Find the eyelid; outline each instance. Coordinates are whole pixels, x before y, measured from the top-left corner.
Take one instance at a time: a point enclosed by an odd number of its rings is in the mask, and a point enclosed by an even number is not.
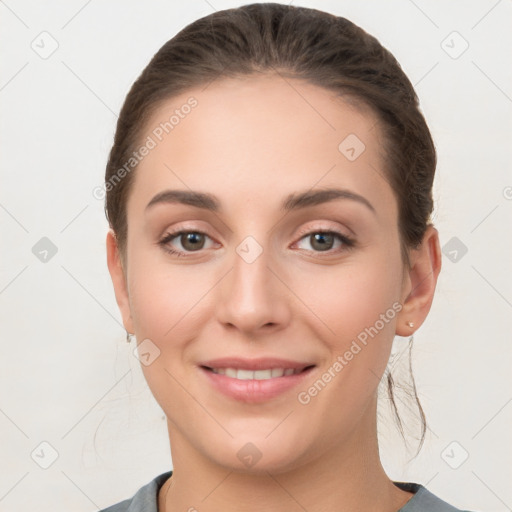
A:
[[[327,225],[328,226],[323,225],[313,224],[314,225],[309,224],[308,226],[300,229],[297,235],[301,237],[315,232],[332,232],[337,233],[343,236],[348,239],[352,239],[352,235],[348,233],[344,233],[341,228],[337,226]],[[349,230],[353,234],[353,230],[346,228],[348,232]]]

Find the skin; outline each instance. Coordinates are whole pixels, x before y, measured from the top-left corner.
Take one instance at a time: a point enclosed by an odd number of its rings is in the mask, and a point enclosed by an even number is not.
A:
[[[423,323],[430,309],[441,265],[438,231],[430,225],[418,250],[410,250],[411,269],[404,267],[400,255],[397,202],[383,172],[381,129],[372,113],[311,84],[270,74],[251,78],[217,80],[204,89],[197,88],[163,103],[151,120],[144,138],[193,94],[199,104],[139,163],[127,205],[128,241],[124,267],[113,231],[107,234],[107,262],[124,325],[140,341],[149,338],[160,351],[159,357],[142,369],[151,391],[166,414],[174,472],[159,492],[159,510],[169,512],[189,510],[212,511],[397,511],[414,495],[395,486],[384,471],[379,458],[376,424],[377,387],[385,369],[395,334],[408,337]],[[315,369],[304,384],[262,404],[244,403],[224,396],[210,386],[198,367],[199,362],[228,355],[247,357],[274,356],[316,363]],[[300,404],[296,395],[314,384],[366,327],[370,326],[397,301],[403,307],[307,405]],[[336,200],[284,214],[279,205],[289,194],[328,187],[346,188],[367,198],[376,212],[351,199]],[[216,195],[223,211],[215,213],[184,204],[159,204],[145,212],[146,205],[156,194],[166,189],[195,190]],[[173,228],[207,233],[195,246],[179,235],[167,244],[189,256],[168,255],[157,243]],[[357,245],[349,250],[336,237],[324,252],[311,235],[320,229],[333,230],[356,239]],[[349,161],[337,148],[348,134],[356,134],[367,148],[355,161]],[[247,236],[252,236],[264,251],[253,263],[247,263],[235,250]],[[250,441],[261,452],[261,459],[249,468],[236,455]]]

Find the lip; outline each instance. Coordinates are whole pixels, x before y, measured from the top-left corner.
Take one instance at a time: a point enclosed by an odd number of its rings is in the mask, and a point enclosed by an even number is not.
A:
[[[311,363],[272,358],[247,359],[237,358],[223,358],[204,362],[199,367],[200,371],[214,389],[231,398],[246,403],[263,403],[272,399],[299,385],[317,366]],[[241,380],[214,373],[209,368],[230,368],[257,370],[277,368],[292,368],[296,370],[304,370],[300,373],[263,380],[253,379]]]

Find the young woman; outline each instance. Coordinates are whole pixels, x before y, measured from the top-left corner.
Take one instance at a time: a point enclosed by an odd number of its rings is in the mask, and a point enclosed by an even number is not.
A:
[[[132,498],[105,510],[134,512],[223,511],[449,512],[458,510],[417,483],[391,481],[380,462],[376,427],[377,389],[386,368],[395,335],[411,336],[429,314],[441,265],[438,233],[430,220],[436,152],[412,85],[393,56],[373,37],[344,18],[311,9],[275,4],[253,4],[214,13],[187,26],[159,50],[129,91],[121,112],[106,171],[106,211],[111,229],[107,237],[108,265],[126,331],[136,337],[145,379],[167,418],[173,470],[156,477]]]

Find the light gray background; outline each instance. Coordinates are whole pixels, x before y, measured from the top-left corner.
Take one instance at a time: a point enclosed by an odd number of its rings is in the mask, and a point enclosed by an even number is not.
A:
[[[116,117],[129,87],[160,46],[191,21],[217,10],[242,5],[236,1],[86,1],[46,2],[5,0],[0,2],[2,56],[0,70],[2,185],[0,192],[0,221],[2,229],[0,288],[1,347],[0,370],[0,511],[92,511],[126,498],[159,473],[172,468],[164,415],[148,390],[133,351],[136,343],[126,344],[105,258],[106,223],[102,202],[94,198],[91,191],[102,183],[107,155],[112,142]],[[374,35],[393,52],[415,85],[438,148],[439,162],[435,186],[435,221],[444,248],[443,267],[431,313],[415,336],[413,368],[430,429],[420,456],[407,464],[415,449],[413,438],[407,453],[389,414],[382,414],[382,460],[394,480],[419,482],[457,507],[489,512],[511,510],[512,414],[511,358],[512,296],[511,260],[512,177],[510,159],[512,112],[511,33],[512,5],[509,0],[451,1],[294,1],[347,17]],[[43,236],[51,240],[58,252],[43,263],[32,251]],[[451,262],[448,242],[466,245],[468,252]],[[407,341],[397,337],[397,350],[403,350]],[[49,443],[59,456],[52,464],[52,448],[42,442]],[[53,41],[59,44],[55,52],[48,56]]]

